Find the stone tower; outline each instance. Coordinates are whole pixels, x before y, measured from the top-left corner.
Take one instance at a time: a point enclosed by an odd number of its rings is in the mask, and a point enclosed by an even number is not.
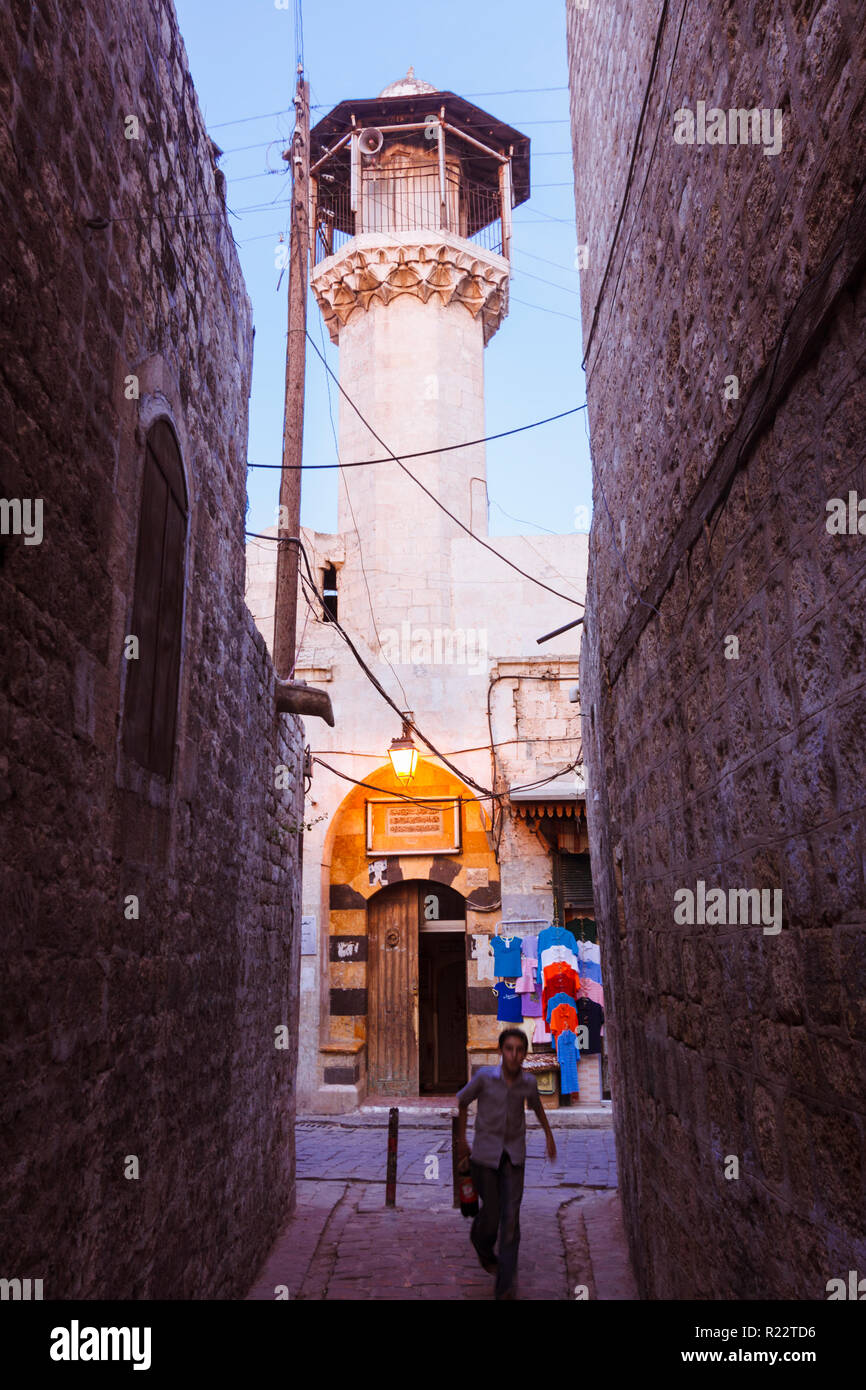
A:
[[[481,536],[487,533],[485,446],[445,451],[449,446],[484,437],[483,348],[507,313],[512,208],[529,197],[529,139],[466,101],[416,79],[412,70],[374,99],[342,102],[311,131],[313,288],[333,340],[340,345],[340,395],[339,454],[343,463],[440,448],[444,451],[407,461],[408,468],[466,525]],[[385,626],[406,618],[406,575],[423,573],[428,580],[417,620],[436,625],[449,623],[451,542],[461,529],[419,491],[396,463],[391,460],[350,472],[351,508],[341,479],[338,531],[345,536],[356,530],[362,535],[374,607]],[[388,448],[374,439],[366,419]]]

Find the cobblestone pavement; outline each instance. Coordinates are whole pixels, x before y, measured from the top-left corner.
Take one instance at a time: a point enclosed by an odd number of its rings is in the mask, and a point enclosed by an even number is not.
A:
[[[469,1240],[469,1222],[452,1205],[449,1121],[445,1118],[415,1126],[400,1124],[396,1209],[385,1209],[386,1125],[357,1127],[323,1119],[296,1125],[298,1204],[263,1265],[247,1298],[257,1300],[433,1299],[488,1300],[493,1298],[493,1278],[481,1269]],[[526,1183],[521,1213],[521,1237],[517,1297],[526,1300],[635,1297],[619,1218],[613,1134],[609,1129],[556,1130],[557,1160],[552,1163],[545,1157],[543,1137],[535,1122],[528,1122]]]

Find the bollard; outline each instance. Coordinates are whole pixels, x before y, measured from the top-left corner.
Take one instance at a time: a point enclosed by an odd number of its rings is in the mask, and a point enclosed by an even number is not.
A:
[[[459,1121],[457,1115],[453,1115],[451,1127],[452,1131],[451,1140],[452,1171],[453,1205],[456,1209],[460,1204],[458,1162],[459,1164],[458,1149],[458,1127]]]
[[[395,1207],[396,1197],[397,1153],[399,1113],[398,1107],[391,1107],[389,1111],[385,1203],[386,1207]]]

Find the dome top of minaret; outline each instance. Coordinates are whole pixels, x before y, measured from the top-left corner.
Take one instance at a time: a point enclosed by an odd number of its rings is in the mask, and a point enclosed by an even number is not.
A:
[[[437,93],[440,89],[415,77],[414,66],[409,66],[406,76],[391,84],[378,94],[380,98],[386,98]]]

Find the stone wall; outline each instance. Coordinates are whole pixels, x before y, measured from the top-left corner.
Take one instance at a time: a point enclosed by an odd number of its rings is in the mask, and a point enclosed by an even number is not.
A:
[[[3,935],[3,1275],[44,1279],[44,1298],[199,1298],[241,1296],[294,1199],[293,1121],[299,932],[300,723],[274,713],[274,669],[243,600],[246,445],[253,327],[212,150],[199,109],[171,4],[37,1],[7,5],[0,17],[0,82],[7,119],[0,137],[0,183],[6,215],[0,307],[0,495],[44,502],[42,543],[12,533],[0,536],[0,712]],[[147,428],[159,417],[169,418],[179,441],[189,499],[181,670],[173,775],[168,780],[131,762],[120,735]],[[289,1026],[290,1047],[274,1046],[280,1024]],[[289,769],[277,791],[275,767]]]
[[[866,140],[862,8],[847,1],[579,8],[567,4],[578,240],[587,249],[581,291],[595,481],[582,687],[594,885],[600,923],[624,1209],[641,1293],[653,1298],[826,1298],[826,1281],[866,1267],[863,1221],[866,1117],[866,897],[863,886],[866,663],[863,536],[827,533],[828,500],[866,492],[861,435],[866,404],[864,259]],[[702,881],[709,887],[782,890],[781,931],[754,924],[675,923],[674,893]],[[782,144],[774,155],[757,144],[675,143],[674,111],[757,107],[782,112]]]

